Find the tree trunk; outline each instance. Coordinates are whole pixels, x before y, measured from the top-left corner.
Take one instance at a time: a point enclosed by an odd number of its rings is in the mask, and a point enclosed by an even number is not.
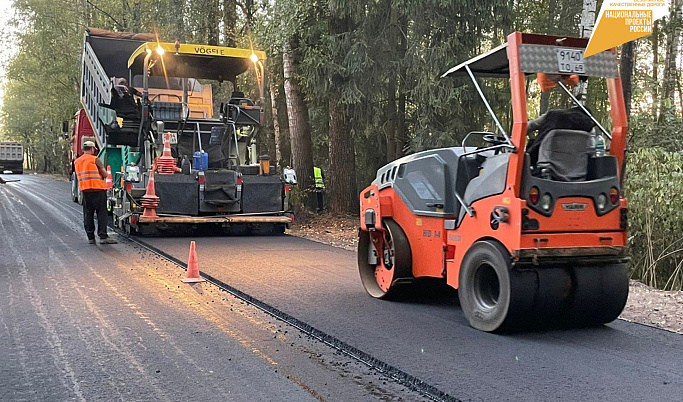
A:
[[[620,70],[623,90],[627,119],[630,118],[631,106],[632,84],[633,66],[634,68],[635,41],[630,41],[622,45],[620,63]]]
[[[254,14],[256,10],[254,6],[254,1],[252,0],[244,0],[244,5],[243,9],[245,16],[245,25],[247,29],[247,32],[250,33],[252,28],[254,16]]]
[[[286,110],[286,105],[283,98],[283,93],[284,89],[280,86],[271,86],[270,89],[271,100],[273,115],[273,121],[275,141],[276,151],[276,157],[277,163],[284,167],[292,165],[291,156],[291,148],[288,124]]]
[[[385,109],[385,114],[386,122],[384,127],[386,139],[386,161],[390,162],[396,159],[398,155],[397,150],[397,120],[398,116],[396,94],[397,87],[396,82],[398,77],[394,78],[390,71],[387,87],[387,103]],[[388,1],[389,12],[388,33],[388,44],[391,54],[391,61],[395,62],[398,57],[399,34],[398,29],[398,14],[396,9],[393,5],[394,2]]]
[[[330,118],[329,127],[330,144],[329,177],[330,212],[334,214],[358,214],[358,197],[356,185],[354,140],[351,134],[347,107],[340,102],[341,94],[336,91],[330,94],[329,103],[329,114]]]
[[[653,25],[653,33],[650,35],[652,43],[653,54],[653,58],[652,89],[652,116],[654,121],[658,120],[659,92],[658,66],[659,60],[658,54],[659,52],[659,22],[654,20]]]
[[[555,28],[555,21],[556,5],[557,5],[555,0],[548,0],[548,11],[546,33],[553,33],[553,29]],[[550,92],[542,92],[540,96],[540,100],[539,115],[542,115],[547,112],[549,108]]]
[[[142,11],[141,10],[141,4],[138,2],[134,2],[132,8],[132,12],[130,26],[130,32],[140,32],[142,27],[141,16]]]
[[[280,131],[280,126],[278,117],[277,98],[276,94],[276,90],[274,86],[269,87],[272,115],[272,120],[275,144],[275,164],[282,166],[282,156],[280,144],[280,140],[281,136]]]
[[[397,129],[396,133],[397,139],[397,143],[396,154],[397,158],[403,156],[404,152],[404,147],[410,142],[407,136],[406,121],[406,95],[407,85],[404,79],[407,75],[407,69],[405,61],[407,49],[407,38],[403,33],[408,31],[408,20],[405,16],[399,19],[400,29],[398,33],[399,43],[398,60],[400,64],[398,79],[398,93],[397,116]]]
[[[124,31],[129,31],[132,29],[129,25],[128,19],[130,11],[130,5],[129,5],[127,0],[122,0],[122,4],[123,12],[120,19],[122,26],[121,26]]]
[[[406,131],[406,97],[403,91],[403,83],[401,83],[399,91],[398,103],[397,126],[397,143],[396,154],[397,158],[403,156],[405,151],[405,147],[409,142]]]
[[[237,5],[236,0],[223,0],[223,25],[225,45],[229,47],[236,47],[236,33],[237,11]]]
[[[354,143],[351,131],[349,107],[341,102],[341,91],[349,82],[349,78],[338,71],[333,71],[330,77],[330,85],[328,106],[329,112],[330,161],[329,166],[329,186],[330,212],[334,214],[358,214],[358,195],[356,185],[356,176]],[[343,66],[343,60],[346,54],[347,41],[345,37],[351,30],[351,21],[349,17],[332,12],[329,21],[330,33],[331,37],[338,41],[337,48],[333,53],[331,62]]]
[[[539,115],[542,115],[548,111],[549,107],[550,92],[549,91],[547,92],[542,92],[540,96],[540,106]]]
[[[263,129],[265,132],[259,134],[264,141],[267,149],[267,153],[271,161],[271,165],[275,166],[278,160],[275,134],[275,119],[273,118],[274,108],[271,102],[271,97],[266,97],[262,106],[264,109],[264,125]],[[264,150],[260,150],[260,155],[264,154]],[[266,90],[270,92],[270,86]]]
[[[672,11],[670,18],[666,25],[666,33],[667,39],[663,83],[663,89],[660,104],[660,111],[659,122],[669,121],[675,119],[675,101],[674,97],[676,85],[676,58],[678,54],[678,49],[680,41],[680,32],[681,13],[680,6],[681,0],[672,0]]]
[[[681,77],[680,72],[677,68],[676,73],[676,78],[677,90],[679,97],[679,108],[681,113],[683,114],[683,88],[681,84]],[[679,56],[680,57],[679,62],[682,66],[683,64],[683,53],[680,53]]]
[[[174,36],[173,40],[184,40],[185,36],[184,17],[186,9],[184,0],[173,0],[172,4],[173,4],[172,8],[176,11],[173,16],[175,22],[173,32]]]
[[[221,17],[220,11],[219,4],[218,0],[208,0],[208,10],[202,13],[206,19],[207,17],[207,44],[216,46],[219,45],[219,37],[220,15]]]
[[[298,82],[298,63],[297,52],[298,38],[291,38],[283,54],[283,63],[284,85],[290,134],[293,167],[297,174],[299,189],[304,192],[303,202],[305,206],[312,209],[314,199],[311,195],[314,188],[312,148],[312,142],[308,114],[308,109]]]
[[[387,103],[385,109],[386,122],[384,126],[386,141],[386,161],[390,162],[397,159],[397,137],[396,133],[397,129],[397,119],[398,115],[397,111],[396,88],[395,82],[390,77],[387,87]]]
[[[583,3],[580,26],[580,36],[586,38],[590,38],[593,32],[596,18],[597,4],[596,0],[583,0]],[[584,106],[586,103],[588,91],[588,81],[580,81],[574,90],[574,93]]]

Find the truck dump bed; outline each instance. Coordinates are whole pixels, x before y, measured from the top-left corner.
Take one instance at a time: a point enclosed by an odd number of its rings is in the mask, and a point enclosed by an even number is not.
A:
[[[23,162],[24,158],[23,151],[23,145],[18,142],[0,142],[0,173],[6,170],[10,170],[14,173],[23,173]]]
[[[154,40],[154,36],[150,34],[138,34],[118,33],[89,28],[85,36],[82,63],[81,96],[81,102],[92,124],[95,135],[101,149],[106,145],[106,135],[103,123],[98,118],[98,104],[111,104],[111,89],[110,77],[122,77],[129,78],[129,72],[125,57],[121,57],[122,54],[130,54],[142,44],[149,40]]]

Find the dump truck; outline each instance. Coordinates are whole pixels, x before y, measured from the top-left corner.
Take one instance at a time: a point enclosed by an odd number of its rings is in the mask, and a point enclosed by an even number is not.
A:
[[[77,111],[72,120],[73,124],[70,125],[68,121],[65,121],[63,131],[66,133],[69,140],[69,149],[68,151],[69,163],[67,167],[67,175],[70,181],[71,186],[71,197],[72,201],[82,204],[83,197],[78,185],[76,177],[74,161],[83,154],[82,146],[85,141],[91,141],[97,143],[93,130],[85,110],[82,109]]]
[[[257,50],[175,42],[160,42],[154,35],[112,32],[91,28],[85,34],[82,65],[81,102],[84,108],[76,116],[72,136],[72,160],[78,156],[79,144],[85,138],[94,138],[100,149],[100,159],[111,168],[113,185],[109,192],[109,204],[115,226],[128,233],[147,235],[173,235],[192,230],[221,233],[281,233],[294,220],[288,205],[288,191],[281,174],[259,150],[258,133],[263,121],[263,64],[266,54]],[[243,74],[251,74],[260,97],[255,101],[245,96],[238,88],[238,78]],[[219,87],[229,84],[232,95],[214,102],[212,83]]]
[[[3,142],[0,142],[0,174],[4,171],[10,171],[16,174],[23,174],[24,151],[22,143],[11,141],[7,141]]]
[[[537,325],[599,325],[615,320],[624,308],[628,295],[627,256],[627,202],[623,195],[627,120],[615,48],[583,59],[588,39],[517,33],[510,34],[504,44],[452,68],[442,75],[469,78],[491,116],[489,128],[467,134],[461,146],[429,150],[403,157],[380,168],[374,181],[361,194],[358,264],[361,280],[369,295],[382,299],[401,297],[418,278],[440,278],[457,291],[463,313],[473,327],[486,332],[526,329]],[[606,79],[611,126],[602,124],[574,94],[570,86],[588,79]],[[478,83],[478,78],[501,79],[510,85],[512,117],[507,128],[497,116]],[[536,77],[542,89],[568,102],[569,109],[551,111],[529,122],[527,100],[531,92],[539,93],[531,80]],[[603,86],[591,84],[590,90],[599,90]]]

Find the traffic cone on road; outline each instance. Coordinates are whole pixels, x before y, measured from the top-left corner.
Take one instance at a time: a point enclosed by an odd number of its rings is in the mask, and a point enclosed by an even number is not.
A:
[[[144,209],[142,217],[147,218],[158,218],[155,210],[159,207],[160,199],[155,193],[154,175],[154,171],[151,171],[149,176],[147,190],[145,194],[141,199],[141,205]]]
[[[197,256],[196,251],[195,241],[191,241],[187,269],[187,277],[181,280],[185,283],[190,283],[205,282],[206,280],[201,277],[199,272]]]
[[[113,186],[112,175],[111,170],[111,166],[109,165],[107,165],[107,176],[105,180],[105,187],[107,190],[112,188]]]

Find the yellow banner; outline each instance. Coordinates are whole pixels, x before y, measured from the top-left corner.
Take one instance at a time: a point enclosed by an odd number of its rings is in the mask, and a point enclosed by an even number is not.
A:
[[[669,13],[669,0],[637,1],[618,1],[604,0],[592,35],[583,57],[587,57],[622,44],[648,35],[652,32],[654,21],[662,18]]]

